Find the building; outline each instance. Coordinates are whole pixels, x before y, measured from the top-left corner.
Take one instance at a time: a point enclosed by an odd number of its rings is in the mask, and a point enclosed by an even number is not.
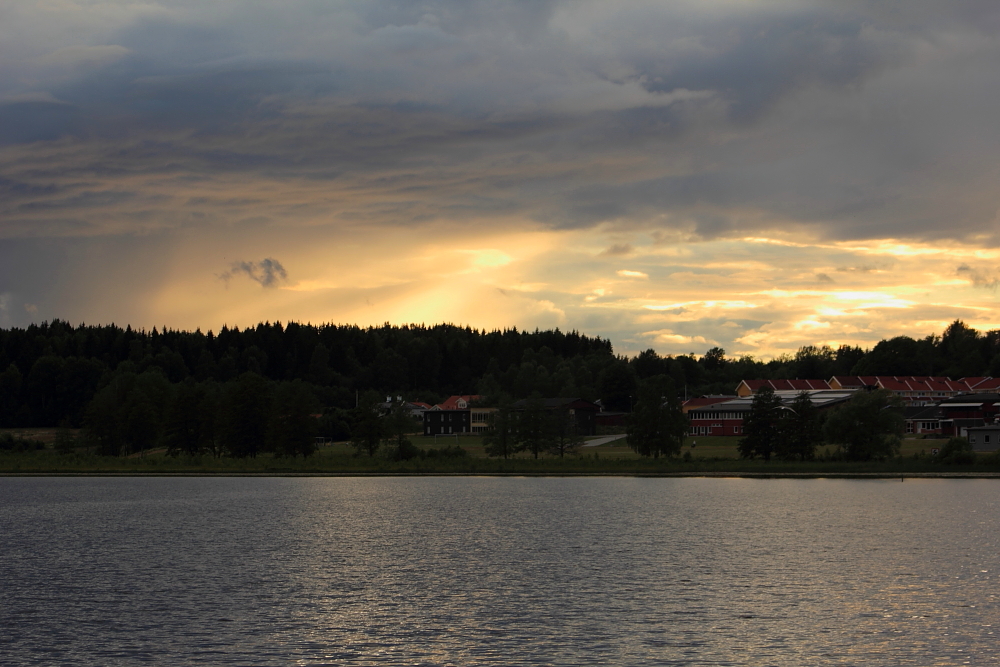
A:
[[[993,425],[966,428],[968,440],[974,451],[997,451],[1000,447],[1000,424],[991,424]]]
[[[471,409],[457,409],[449,410],[433,409],[423,412],[424,435],[446,435],[471,433]]]
[[[937,405],[926,406],[918,405],[904,407],[905,429],[906,435],[941,435],[942,430],[941,421],[944,414]]]
[[[543,407],[548,411],[565,410],[575,419],[579,434],[584,435],[596,435],[596,417],[601,407],[596,404],[579,398],[545,398],[540,400]],[[516,411],[524,411],[530,403],[530,399],[523,399],[512,404],[512,409]]]
[[[452,395],[442,402],[433,406],[428,406],[423,412],[424,435],[439,435],[481,433],[488,429],[491,418],[487,414],[489,410],[480,408],[472,409],[470,405],[481,399],[480,395]]]
[[[489,408],[475,407],[470,409],[470,426],[471,432],[475,434],[488,432],[492,426],[497,408]]]
[[[927,405],[936,403],[943,399],[969,392],[970,388],[965,383],[953,381],[947,378],[921,377],[906,378],[877,376],[876,381],[876,387],[889,391],[909,404],[920,405]]]
[[[829,382],[832,388],[843,389],[878,388],[887,390],[912,405],[930,405],[951,397],[972,391],[970,385],[963,381],[954,381],[944,376],[833,376]],[[987,378],[976,378],[981,381]]]
[[[753,399],[751,395],[690,409],[687,414],[689,421],[689,435],[739,436],[743,435],[743,421],[750,412]],[[806,392],[818,409],[825,410],[849,400],[855,390],[816,390]],[[791,405],[802,392],[798,390],[784,390],[775,392],[787,410]]]
[[[839,390],[884,389],[892,393],[911,405],[930,405],[944,399],[973,391],[972,385],[965,380],[954,381],[946,377],[924,376],[834,376],[828,381],[812,379],[798,380],[742,380],[736,390],[738,396],[751,396],[764,386],[768,386],[777,392],[786,391],[809,391],[827,389]],[[969,378],[984,387],[1000,386],[1000,380],[994,383],[992,378]]]
[[[942,436],[965,436],[969,428],[980,427],[996,423],[1000,407],[1000,394],[994,393],[978,393],[961,395],[941,401],[939,405],[942,415],[940,422]]]

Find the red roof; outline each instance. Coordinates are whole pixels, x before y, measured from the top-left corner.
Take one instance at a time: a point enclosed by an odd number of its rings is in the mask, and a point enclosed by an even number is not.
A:
[[[441,410],[450,410],[463,409],[459,407],[459,401],[461,400],[468,404],[481,399],[480,395],[456,395],[450,397],[441,403],[434,406]]]
[[[992,391],[1000,388],[1000,378],[984,377],[986,378],[964,378],[970,389],[973,389],[978,392],[983,391]],[[975,380],[977,381],[974,385],[970,380]]]
[[[816,390],[831,389],[830,385],[825,380],[809,379],[801,380],[797,379],[793,380],[782,380],[744,380],[743,382],[755,393],[761,388],[765,386],[769,386],[776,391],[793,391]]]
[[[833,376],[832,380],[836,380],[843,388],[854,388],[866,386],[871,386],[876,383],[874,377],[842,376]]]
[[[901,382],[889,377],[879,377],[877,381],[877,385],[885,389],[892,391],[911,391],[912,389],[908,383]]]
[[[899,391],[965,391],[970,387],[963,382],[957,382],[942,376],[834,376],[833,380],[837,381],[842,387],[849,388],[868,386],[880,386],[884,388]]]
[[[723,397],[701,397],[688,399],[682,403],[682,407],[687,408],[693,408],[728,401],[737,398],[736,396],[727,396]]]

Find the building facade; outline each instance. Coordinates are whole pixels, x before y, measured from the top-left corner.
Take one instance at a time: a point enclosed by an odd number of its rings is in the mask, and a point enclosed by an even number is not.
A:
[[[423,413],[424,435],[446,435],[471,433],[471,411],[467,409],[457,409],[453,410],[428,410]]]

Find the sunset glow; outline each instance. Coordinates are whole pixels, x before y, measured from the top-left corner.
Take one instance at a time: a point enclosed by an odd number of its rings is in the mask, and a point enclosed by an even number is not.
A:
[[[451,322],[481,328],[572,328],[611,339],[616,352],[698,353],[719,345],[730,354],[768,358],[809,345],[872,345],[882,338],[940,333],[955,318],[981,330],[996,328],[1000,251],[996,113],[1000,17],[995,10],[906,4],[893,11],[827,3],[544,3],[479,5],[291,2],[270,6],[238,3],[66,1],[10,3],[0,15],[0,327],[54,319],[209,330],[267,320],[374,324]]]

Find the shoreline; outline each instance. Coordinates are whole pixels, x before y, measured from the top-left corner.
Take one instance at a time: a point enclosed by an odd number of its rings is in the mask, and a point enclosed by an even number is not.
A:
[[[567,477],[635,477],[658,478],[737,478],[760,479],[902,479],[1000,479],[1000,472],[975,472],[971,471],[951,472],[769,472],[723,471],[641,472],[419,472],[306,472],[166,471],[82,471],[78,472],[52,471],[34,471],[16,472],[0,471],[0,478],[11,477],[353,477]]]

